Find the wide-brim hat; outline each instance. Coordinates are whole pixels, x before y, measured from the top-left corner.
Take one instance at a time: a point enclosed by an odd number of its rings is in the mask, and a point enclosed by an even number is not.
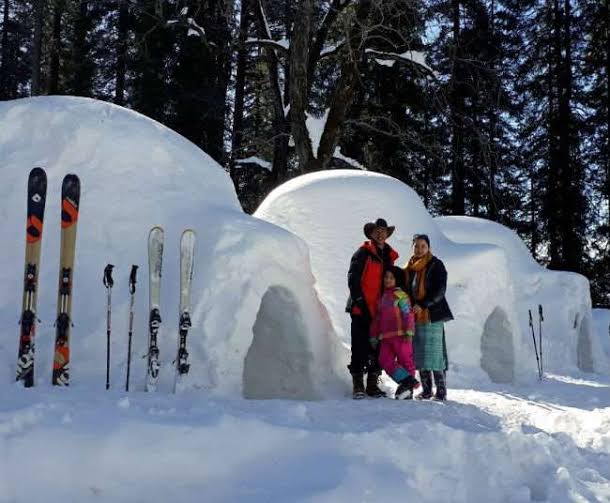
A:
[[[369,222],[364,225],[364,232],[365,236],[369,239],[373,239],[372,237],[372,233],[376,228],[380,227],[386,229],[388,239],[392,235],[395,229],[395,226],[388,226],[386,219],[379,218],[374,222]]]

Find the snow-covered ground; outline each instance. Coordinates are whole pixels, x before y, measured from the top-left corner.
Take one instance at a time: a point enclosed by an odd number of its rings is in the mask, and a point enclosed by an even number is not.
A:
[[[296,501],[336,502],[340,501],[487,502],[610,502],[610,381],[606,378],[548,376],[543,383],[522,387],[484,386],[478,389],[450,389],[450,403],[399,402],[384,399],[355,402],[346,399],[315,402],[214,398],[203,392],[180,395],[86,391],[37,389],[26,392],[4,385],[0,393],[0,502],[48,502],[233,501],[257,502]]]
[[[610,501],[610,377],[601,373],[584,373],[578,370],[571,333],[549,334],[549,370],[543,382],[536,381],[533,356],[521,328],[510,280],[510,259],[499,243],[486,244],[479,236],[468,244],[454,243],[441,231],[408,188],[364,173],[365,180],[386,188],[388,198],[408,196],[407,206],[394,205],[390,213],[343,184],[345,198],[325,196],[343,193],[325,187],[318,214],[310,214],[293,198],[293,215],[309,216],[310,232],[297,235],[242,213],[228,175],[204,153],[168,129],[133,112],[91,100],[68,98],[40,98],[0,103],[0,212],[6,237],[0,262],[0,324],[0,445],[0,503],[44,502],[241,501],[259,502],[280,501],[547,502]],[[449,299],[462,320],[454,324],[453,356],[447,403],[349,399],[345,323],[345,254],[350,255],[362,239],[363,215],[354,216],[354,203],[379,207],[379,213],[400,226],[393,240],[406,261],[410,233],[420,231],[423,222],[454,276]],[[27,172],[38,164],[50,175],[40,285],[36,387],[26,390],[14,381],[21,290]],[[70,389],[49,386],[58,260],[59,184],[67,171],[80,175],[83,189],[78,238]],[[166,249],[162,290],[162,382],[158,393],[143,392],[147,316],[146,239],[149,228],[158,223],[166,228]],[[193,299],[193,327],[188,338],[192,366],[185,389],[177,395],[169,393],[177,324],[177,246],[181,230],[192,226],[198,233]],[[492,339],[503,334],[512,340],[514,383],[495,384],[481,368],[481,329]],[[141,264],[137,295],[131,393],[122,392],[127,338],[127,274],[132,263]],[[115,263],[111,390],[105,392],[105,291],[100,281],[105,263]],[[511,327],[507,329],[485,322],[500,305]],[[325,263],[319,253],[326,239],[335,239],[334,261]],[[599,334],[606,314],[594,312],[593,320]],[[468,279],[469,266],[482,264],[474,281]],[[468,292],[479,312],[468,311],[464,292]],[[294,399],[248,400],[242,397],[289,397]],[[339,242],[345,232],[354,232],[353,241]],[[562,365],[562,345],[570,348]]]

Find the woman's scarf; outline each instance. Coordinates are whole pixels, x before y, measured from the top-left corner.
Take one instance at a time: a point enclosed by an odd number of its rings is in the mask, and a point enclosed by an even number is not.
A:
[[[428,253],[421,257],[412,256],[407,265],[406,270],[415,272],[416,287],[413,293],[415,298],[415,304],[425,298],[426,294],[425,283],[426,269],[432,258],[432,254],[429,250]],[[429,310],[424,308],[420,313],[416,313],[416,323],[429,323],[430,319]]]

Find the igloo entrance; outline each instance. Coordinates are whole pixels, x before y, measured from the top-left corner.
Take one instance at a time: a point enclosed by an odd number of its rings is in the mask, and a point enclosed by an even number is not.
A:
[[[254,399],[284,398],[297,399],[315,399],[316,395],[311,372],[313,357],[307,343],[306,328],[301,310],[294,296],[288,289],[278,286],[271,286],[264,295],[253,328],[253,341],[245,357],[243,377],[243,397]]]
[[[512,327],[505,311],[499,307],[496,307],[486,320],[481,337],[481,367],[489,376],[492,382],[500,383],[507,382],[512,382],[514,377],[514,351],[512,335]]]
[[[578,329],[577,352],[577,364],[579,369],[584,372],[594,372],[592,349],[591,347],[590,332],[591,334],[590,319],[586,316],[579,325]]]

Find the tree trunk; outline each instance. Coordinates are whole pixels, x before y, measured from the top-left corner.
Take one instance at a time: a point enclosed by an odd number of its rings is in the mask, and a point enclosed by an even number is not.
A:
[[[340,134],[344,125],[349,111],[353,103],[360,78],[360,71],[364,58],[364,44],[368,27],[367,23],[372,7],[372,0],[361,0],[356,8],[355,18],[348,37],[346,52],[342,61],[340,71],[340,76],[330,100],[330,107],[324,130],[322,134],[316,158],[306,166],[306,171],[326,169],[332,159],[339,141]]]
[[[451,78],[450,105],[451,109],[452,131],[451,149],[452,161],[452,214],[457,215],[465,215],[465,169],[463,153],[463,144],[464,126],[463,122],[464,108],[462,64],[461,58],[460,23],[460,0],[452,0],[452,10],[453,40],[454,44],[453,53],[453,65]]]
[[[50,63],[49,74],[48,93],[52,95],[59,94],[60,92],[60,86],[59,82],[60,76],[61,35],[62,19],[64,8],[64,0],[56,0],[54,4],[52,41],[51,46]]]
[[[235,182],[235,157],[241,155],[243,131],[244,108],[246,75],[247,53],[247,48],[245,43],[248,35],[248,29],[250,14],[250,0],[242,0],[241,6],[236,67],[235,94],[233,121],[232,141],[230,161],[230,171],[231,177]]]
[[[279,79],[279,63],[274,50],[270,48],[266,47],[262,50],[265,56],[266,64],[273,102],[274,158],[273,156],[272,179],[277,182],[284,179],[287,173],[288,161],[289,141],[290,127],[285,116],[283,97]],[[259,38],[267,38],[264,10],[264,6],[261,0],[257,0],[255,12],[256,13],[257,27]],[[288,88],[291,82],[286,82]]]
[[[40,94],[41,90],[41,84],[40,80],[41,72],[42,36],[44,11],[45,5],[45,0],[34,0],[34,21],[34,29],[32,53],[31,72],[31,95],[36,96]]]
[[[3,20],[2,41],[0,69],[0,100],[9,98],[8,83],[9,65],[8,61],[9,57],[8,39],[9,21],[9,10],[10,12],[9,0],[4,0],[3,7]]]
[[[560,87],[560,77],[562,62],[561,23],[561,14],[559,6],[559,0],[553,0],[550,23],[550,29],[552,29],[552,40],[549,61],[549,79],[548,86],[549,112],[549,131],[548,135],[549,161],[545,186],[545,218],[549,243],[549,267],[553,269],[561,269],[563,264],[562,258],[563,254],[560,229],[562,208],[565,203],[560,185],[563,175],[564,164],[561,158],[560,147],[560,98],[562,91]]]
[[[75,30],[72,54],[73,75],[70,90],[74,95],[81,96],[92,96],[93,76],[94,71],[89,52],[87,37],[91,23],[89,11],[89,0],[80,0],[80,4],[74,30]]]
[[[298,27],[294,25],[290,45],[290,56],[289,60],[290,72],[289,84],[290,88],[290,115],[291,129],[293,137],[301,171],[305,171],[307,167],[314,158],[311,141],[306,125],[306,115],[308,104],[308,85],[307,77],[308,71],[307,67],[309,55],[309,47],[313,6],[313,0],[298,0],[295,9],[295,18],[299,20]]]
[[[119,0],[118,22],[117,31],[118,29],[116,52],[115,79],[115,92],[114,103],[118,105],[124,105],[125,99],[125,85],[126,77],[127,55],[128,48],[127,41],[129,26],[129,12],[126,0]]]
[[[606,125],[605,153],[606,165],[606,196],[608,208],[607,223],[607,239],[610,240],[610,5],[609,0],[605,0],[603,12],[606,25],[605,33],[606,35],[605,73],[606,83]]]

